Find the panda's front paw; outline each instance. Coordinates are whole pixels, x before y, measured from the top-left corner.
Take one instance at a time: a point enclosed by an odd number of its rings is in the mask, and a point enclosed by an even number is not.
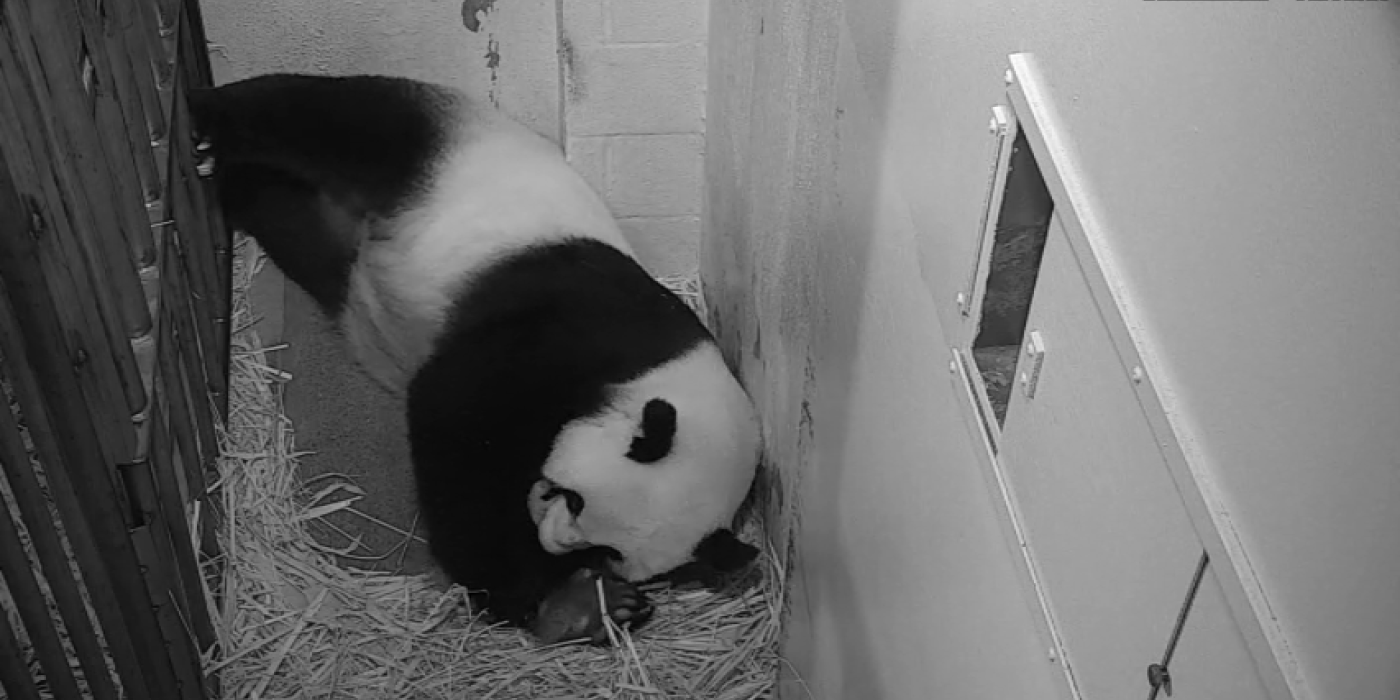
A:
[[[609,639],[598,595],[598,587],[601,582],[607,615],[618,625],[629,624],[634,630],[650,619],[653,610],[645,593],[634,585],[609,573],[602,573],[589,569],[581,569],[573,574],[564,584],[550,594],[540,605],[532,630],[541,643],[548,645],[585,638],[594,644],[605,644]]]

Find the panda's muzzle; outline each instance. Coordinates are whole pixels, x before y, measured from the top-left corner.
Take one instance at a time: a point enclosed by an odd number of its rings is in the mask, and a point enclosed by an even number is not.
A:
[[[582,496],[573,490],[561,487],[543,478],[532,489],[529,501],[530,513],[538,528],[537,536],[543,548],[552,554],[562,554],[591,546],[575,521],[585,506]]]

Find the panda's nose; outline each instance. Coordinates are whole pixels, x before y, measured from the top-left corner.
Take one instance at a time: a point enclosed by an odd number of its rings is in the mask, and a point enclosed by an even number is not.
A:
[[[548,505],[540,526],[540,541],[547,551],[557,554],[587,547],[589,543],[578,526],[574,515],[570,513],[569,502],[555,500]]]
[[[545,492],[543,500],[548,501],[560,496],[564,498],[569,511],[574,517],[578,517],[583,511],[585,504],[583,497],[574,490],[558,486],[554,486]]]

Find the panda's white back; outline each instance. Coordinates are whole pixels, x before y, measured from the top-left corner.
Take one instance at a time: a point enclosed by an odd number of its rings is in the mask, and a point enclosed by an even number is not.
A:
[[[632,250],[601,198],[566,160],[559,146],[502,114],[480,107],[459,96],[458,121],[451,145],[434,172],[423,196],[410,210],[376,226],[362,243],[359,258],[352,272],[346,312],[342,319],[344,331],[368,372],[391,391],[402,391],[413,372],[431,353],[433,341],[461,287],[504,255],[535,243],[580,236],[598,239],[632,256]]]

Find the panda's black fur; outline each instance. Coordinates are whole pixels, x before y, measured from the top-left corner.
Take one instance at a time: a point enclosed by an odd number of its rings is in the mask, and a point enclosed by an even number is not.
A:
[[[344,309],[350,276],[361,241],[360,224],[388,217],[412,206],[448,144],[447,117],[450,97],[429,84],[386,76],[323,77],[294,74],[269,74],[212,89],[192,90],[188,99],[198,138],[205,139],[216,162],[216,179],[221,204],[228,218],[258,240],[273,262],[332,318]]]
[[[439,350],[410,383],[408,407],[412,453],[420,484],[422,507],[430,532],[451,533],[431,545],[455,580],[471,580],[491,591],[508,591],[508,604],[493,592],[492,608],[509,616],[520,606],[531,606],[562,576],[587,563],[590,553],[547,555],[535,539],[534,523],[517,503],[500,503],[499,493],[525,493],[537,478],[556,434],[569,420],[594,414],[605,404],[607,385],[632,379],[642,370],[678,356],[706,338],[705,331],[681,301],[661,288],[637,265],[613,249],[593,241],[527,250],[473,283],[439,342]],[[455,466],[478,461],[501,466],[498,472],[463,471]],[[510,302],[489,307],[469,303],[474,294]],[[588,278],[601,275],[612,281],[605,294]],[[669,437],[663,425],[646,432],[663,441]],[[472,533],[492,530],[509,537],[474,538]],[[473,568],[483,562],[519,562],[512,566]],[[472,430],[462,430],[465,415],[475,416]]]
[[[543,549],[525,502],[561,429],[570,421],[595,414],[609,402],[609,389],[713,340],[694,313],[625,253],[586,236],[515,249],[457,290],[430,354],[408,383],[406,400],[411,450],[421,511],[434,557],[453,581],[485,594],[483,602],[494,616],[517,625],[530,627],[545,600],[579,581],[578,572],[601,572],[608,552],[598,548],[553,555]],[[333,319],[345,314],[351,275],[364,242],[386,234],[378,224],[413,208],[427,192],[435,167],[448,155],[451,96],[430,84],[381,76],[326,77],[272,74],[190,94],[196,132],[213,158],[219,200],[231,222],[256,239],[274,263]],[[666,455],[676,428],[675,411],[663,401],[648,406],[629,456],[640,463]],[[723,571],[748,563],[755,551],[722,528],[704,540],[695,552],[700,565]],[[633,587],[610,582],[631,608],[618,618],[644,619],[645,597]]]

